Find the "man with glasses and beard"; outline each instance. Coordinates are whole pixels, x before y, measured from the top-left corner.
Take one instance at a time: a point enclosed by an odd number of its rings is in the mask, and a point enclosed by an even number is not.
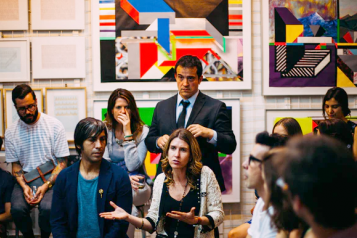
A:
[[[50,218],[50,214],[53,190],[51,189],[60,171],[66,167],[69,154],[69,150],[64,127],[61,122],[56,119],[38,111],[36,95],[32,89],[27,85],[24,84],[16,86],[12,92],[12,100],[20,118],[16,121],[7,129],[5,134],[6,162],[12,163],[12,172],[17,181],[14,187],[11,199],[11,214],[17,227],[22,233],[25,238],[33,238],[32,221],[30,215],[30,210],[36,205],[38,205],[39,211],[39,226],[41,230],[41,238],[47,238],[51,235]],[[51,176],[43,185],[36,188],[31,188],[24,180],[23,175],[31,171],[51,160],[56,164]]]

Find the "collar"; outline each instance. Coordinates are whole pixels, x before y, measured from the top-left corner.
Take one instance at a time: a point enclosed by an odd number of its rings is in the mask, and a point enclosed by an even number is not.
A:
[[[183,99],[180,95],[178,91],[177,98],[177,102],[176,109],[179,105],[180,107],[181,100],[188,101],[190,102],[190,105],[188,105],[193,107],[194,104],[196,100],[199,93],[199,89],[194,95],[187,100]]]

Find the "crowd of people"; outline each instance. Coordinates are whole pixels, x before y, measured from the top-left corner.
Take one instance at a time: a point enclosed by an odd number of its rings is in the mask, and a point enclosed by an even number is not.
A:
[[[237,143],[231,127],[231,121],[225,104],[202,93],[198,88],[203,79],[201,61],[196,57],[187,55],[176,62],[175,71],[178,93],[172,97],[157,103],[150,128],[142,122],[133,94],[126,89],[115,89],[108,100],[106,119],[102,121],[89,117],[78,122],[74,132],[75,148],[81,159],[68,167],[69,150],[63,125],[56,119],[38,111],[36,95],[28,85],[19,85],[12,91],[12,99],[20,118],[7,129],[5,134],[6,162],[12,163],[12,175],[0,169],[0,237],[7,237],[6,225],[12,219],[25,238],[34,238],[30,210],[38,206],[41,237],[84,237],[88,238],[111,237],[134,237],[135,227],[153,233],[160,238],[219,237],[218,227],[225,220],[221,195],[225,188],[217,153],[233,154]],[[357,152],[355,124],[348,119],[349,111],[347,93],[342,88],[331,88],[323,99],[323,114],[326,120],[322,121],[311,135],[303,135],[299,124],[294,118],[284,118],[275,123],[272,133],[262,132],[256,136],[255,144],[248,158],[243,162],[244,178],[247,187],[255,190],[258,199],[253,212],[253,219],[229,232],[229,238],[251,237],[256,238],[301,238],[328,238],[357,237],[356,213],[357,195],[353,188],[357,182],[354,156]],[[147,174],[144,162],[147,152],[162,153],[154,183]],[[145,204],[151,204],[146,217],[139,217],[137,208]]]

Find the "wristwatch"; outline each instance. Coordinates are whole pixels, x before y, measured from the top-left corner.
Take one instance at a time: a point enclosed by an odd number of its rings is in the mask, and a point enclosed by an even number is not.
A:
[[[50,187],[51,189],[52,185],[50,181],[46,181],[46,183],[48,186],[49,189]]]

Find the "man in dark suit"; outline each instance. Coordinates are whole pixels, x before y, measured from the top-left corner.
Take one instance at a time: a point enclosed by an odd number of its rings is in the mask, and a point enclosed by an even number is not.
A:
[[[225,190],[224,182],[218,158],[218,151],[227,154],[232,154],[236,147],[236,142],[235,137],[231,128],[231,122],[224,103],[208,96],[199,91],[198,87],[203,78],[202,73],[202,65],[198,57],[187,55],[179,59],[175,66],[175,77],[179,93],[172,97],[158,103],[155,109],[150,129],[145,141],[148,150],[153,153],[161,153],[171,133],[178,128],[183,127],[190,131],[197,139],[202,153],[202,163],[212,169],[215,174],[222,191]],[[161,173],[161,161],[157,173]]]
[[[113,211],[109,201],[111,201],[123,208],[126,212],[131,213],[132,201],[132,190],[128,174],[121,168],[109,162],[102,158],[106,146],[107,138],[107,132],[106,127],[103,122],[93,118],[85,118],[79,122],[76,127],[74,137],[76,150],[81,156],[81,160],[75,163],[61,172],[56,181],[54,188],[51,211],[51,217],[50,221],[52,229],[53,237],[59,238],[72,237],[77,237],[96,238],[100,237],[125,238],[128,227],[128,222],[124,221],[105,220],[99,217],[99,213]]]

